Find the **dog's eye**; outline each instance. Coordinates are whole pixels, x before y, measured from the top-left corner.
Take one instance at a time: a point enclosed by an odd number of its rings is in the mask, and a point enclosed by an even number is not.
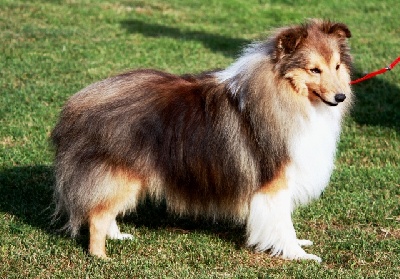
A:
[[[339,63],[336,67],[336,70],[339,70],[340,66],[340,65]]]
[[[311,71],[309,72],[316,74],[320,74],[322,71],[318,68],[313,68],[309,70]]]

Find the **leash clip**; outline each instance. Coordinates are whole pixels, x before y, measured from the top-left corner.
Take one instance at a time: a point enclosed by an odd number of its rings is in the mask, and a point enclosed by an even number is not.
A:
[[[392,69],[390,65],[388,66],[386,66],[385,69],[389,71],[393,70]]]

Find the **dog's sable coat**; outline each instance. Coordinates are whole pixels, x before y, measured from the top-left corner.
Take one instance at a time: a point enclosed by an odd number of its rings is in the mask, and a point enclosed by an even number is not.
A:
[[[347,40],[351,35],[345,24],[311,19],[303,25],[279,29],[266,41],[250,45],[238,60],[225,70],[193,75],[179,76],[153,70],[136,70],[95,83],[72,96],[63,108],[60,119],[52,134],[52,138],[56,151],[56,179],[55,198],[57,206],[55,216],[65,212],[70,219],[66,227],[76,236],[81,225],[88,223],[90,232],[89,253],[106,258],[105,245],[106,237],[117,239],[132,238],[120,232],[115,220],[116,216],[135,209],[136,204],[147,195],[157,200],[165,199],[169,210],[179,214],[203,215],[213,218],[226,218],[245,223],[247,228],[247,244],[259,251],[267,250],[286,259],[310,259],[321,261],[319,257],[305,252],[300,246],[311,245],[311,241],[297,239],[290,215],[295,207],[318,197],[329,181],[342,119],[350,106],[352,95],[349,85],[351,62]]]

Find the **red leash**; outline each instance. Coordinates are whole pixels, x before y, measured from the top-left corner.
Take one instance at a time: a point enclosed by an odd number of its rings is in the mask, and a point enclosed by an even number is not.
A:
[[[368,74],[363,77],[350,82],[351,85],[358,83],[376,76],[380,74],[382,74],[393,69],[400,61],[400,55],[398,58],[393,61],[390,65],[386,67],[376,71]]]

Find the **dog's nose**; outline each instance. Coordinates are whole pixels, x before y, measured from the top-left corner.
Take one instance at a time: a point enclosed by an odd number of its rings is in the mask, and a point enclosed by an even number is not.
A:
[[[338,102],[342,102],[346,99],[346,95],[342,93],[338,93],[340,94],[336,94],[335,97],[335,101]]]

